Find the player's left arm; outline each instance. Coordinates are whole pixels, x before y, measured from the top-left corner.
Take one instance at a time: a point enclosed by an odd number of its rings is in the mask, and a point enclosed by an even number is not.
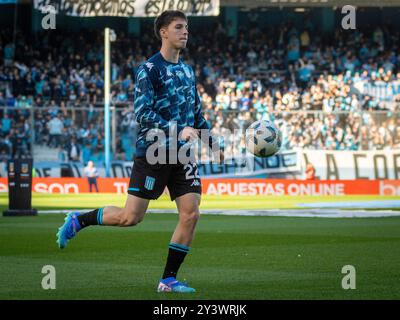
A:
[[[194,91],[195,95],[194,108],[194,128],[200,130],[200,137],[204,143],[208,144],[210,149],[214,152],[219,152],[219,160],[222,162],[224,159],[224,154],[222,149],[219,143],[217,138],[212,135],[210,130],[211,130],[210,126],[204,116],[202,112],[202,104],[200,99],[198,93],[196,86],[196,81],[194,81]],[[206,135],[201,134],[202,129],[208,131]],[[207,141],[204,140],[204,136],[206,136]]]

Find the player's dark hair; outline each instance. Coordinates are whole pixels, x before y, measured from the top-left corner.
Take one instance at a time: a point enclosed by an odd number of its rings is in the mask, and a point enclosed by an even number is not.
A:
[[[160,31],[160,29],[169,25],[173,20],[177,18],[181,18],[187,21],[188,20],[184,12],[177,10],[168,10],[163,12],[155,19],[154,24],[154,32],[157,39],[161,40]]]

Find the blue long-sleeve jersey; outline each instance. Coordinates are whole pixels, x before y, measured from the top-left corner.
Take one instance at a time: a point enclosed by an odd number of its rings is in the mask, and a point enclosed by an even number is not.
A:
[[[158,52],[139,67],[137,71],[134,100],[134,109],[136,120],[139,124],[139,128],[136,145],[137,152],[137,156],[145,156],[147,148],[152,144],[152,141],[146,141],[146,135],[150,129],[157,128],[163,130],[169,139],[170,128],[179,134],[186,126],[192,127],[196,129],[211,129],[201,113],[201,103],[197,92],[196,85],[195,75],[192,68],[180,60],[176,63],[172,63],[164,59],[160,52]],[[178,148],[184,144],[184,141],[178,141]],[[168,149],[169,140],[167,139],[166,144]],[[210,146],[214,142],[210,139]]]

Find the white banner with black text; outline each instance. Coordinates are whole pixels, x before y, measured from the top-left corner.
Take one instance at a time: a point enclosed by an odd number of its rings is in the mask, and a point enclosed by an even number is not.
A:
[[[49,8],[54,9],[57,14],[63,14],[71,16],[88,17],[103,16],[126,17],[153,17],[157,16],[166,10],[179,10],[184,12],[189,16],[218,16],[220,9],[220,0],[61,0],[57,1],[47,0],[34,0],[34,8],[43,12],[48,12]]]

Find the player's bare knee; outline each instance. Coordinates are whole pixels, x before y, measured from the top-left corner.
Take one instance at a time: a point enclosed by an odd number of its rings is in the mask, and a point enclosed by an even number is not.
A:
[[[129,216],[126,216],[122,218],[120,225],[123,226],[127,227],[130,226],[134,226],[141,222],[142,220],[141,218]]]
[[[199,220],[200,214],[199,210],[189,210],[191,211],[182,212],[179,219],[185,223],[194,224]]]
[[[137,211],[129,212],[125,210],[124,210],[122,216],[121,214],[120,225],[123,226],[134,226],[140,223],[143,219],[144,214],[141,212],[135,212]]]

